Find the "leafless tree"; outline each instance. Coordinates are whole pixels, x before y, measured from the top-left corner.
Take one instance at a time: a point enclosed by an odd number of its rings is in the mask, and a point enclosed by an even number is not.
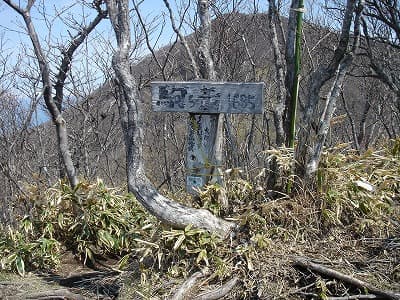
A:
[[[363,31],[367,45],[365,50],[366,54],[370,59],[370,65],[377,77],[381,80],[392,90],[396,93],[398,98],[400,98],[400,85],[399,66],[400,60],[399,56],[400,44],[400,5],[397,0],[387,0],[383,1],[371,0],[366,0],[366,7],[365,16],[363,19]]]
[[[66,45],[60,48],[61,56],[61,62],[53,74],[51,70],[52,65],[45,52],[32,19],[31,10],[35,4],[35,0],[28,0],[25,7],[10,0],[3,0],[8,5],[22,17],[26,26],[26,30],[32,44],[41,76],[42,90],[42,94],[47,108],[55,125],[60,156],[62,160],[69,181],[72,186],[76,186],[78,182],[77,172],[72,159],[68,138],[67,125],[62,113],[64,97],[64,88],[68,73],[71,69],[74,53],[90,33],[100,22],[106,16],[106,12],[101,7],[101,2],[94,2],[97,14],[93,20],[86,26],[82,26]]]
[[[386,121],[382,120],[387,132],[389,136],[394,137],[400,134],[398,130],[392,131],[388,129],[393,126],[398,127],[398,123],[390,124],[390,121],[398,121],[400,110],[400,16],[400,3],[396,0],[387,0],[383,1],[371,0],[366,0],[366,8],[364,16],[362,19],[363,33],[365,38],[365,42],[362,46],[362,50],[361,55],[368,58],[370,70],[367,70],[367,76],[377,78],[390,89],[395,96],[385,98],[393,100],[386,103],[386,105],[391,107],[391,112],[386,117]]]
[[[158,40],[157,36],[162,35],[166,23],[163,16],[159,15],[151,21],[146,23],[145,18],[140,9],[140,4],[134,0],[132,1],[137,17],[138,21],[143,31],[144,37],[148,50],[150,51],[153,62],[155,62],[156,68],[152,77],[156,78],[160,78],[165,81],[169,80],[173,75],[175,69],[173,65],[175,48],[176,48],[178,41],[178,35],[171,44],[163,46],[158,52],[156,48]],[[160,152],[162,152],[163,164],[161,170],[164,178],[159,186],[160,189],[166,183],[169,189],[173,190],[172,178],[174,175],[173,166],[172,162],[176,162],[169,154],[168,147],[171,140],[170,128],[173,126],[171,114],[162,114],[162,124],[161,128],[162,144],[158,147]],[[183,23],[185,17],[184,14],[176,26],[174,19],[170,18],[174,30],[180,33],[179,30]],[[172,12],[168,2],[166,2],[169,13],[171,16]],[[181,151],[175,152],[175,156],[180,153],[183,155],[182,149]],[[158,128],[155,128],[155,132],[159,132]]]
[[[131,49],[131,43],[129,9],[129,5],[128,0],[107,0],[107,7],[111,23],[114,29],[118,47],[113,57],[113,67],[115,72],[117,83],[117,93],[119,100],[119,107],[121,122],[125,139],[127,167],[127,172],[128,188],[136,197],[148,211],[158,217],[164,223],[180,228],[188,226],[190,224],[198,228],[203,228],[216,233],[225,238],[233,228],[234,224],[215,217],[208,210],[199,210],[186,207],[167,198],[161,195],[150,182],[145,173],[143,162],[143,144],[144,140],[143,131],[143,101],[140,96],[135,76],[130,72],[130,62],[129,57]]]
[[[364,0],[348,0],[345,7],[339,40],[333,56],[327,65],[321,65],[311,74],[307,90],[306,97],[305,110],[301,122],[298,138],[298,145],[296,151],[297,170],[296,175],[306,182],[312,182],[316,173],[323,147],[325,143],[332,117],[336,107],[336,101],[342,89],[347,71],[352,63],[360,42],[360,20],[362,13],[364,4]],[[319,106],[322,100],[320,95],[325,85],[330,87],[320,111]],[[351,35],[351,27],[354,22],[353,33]]]

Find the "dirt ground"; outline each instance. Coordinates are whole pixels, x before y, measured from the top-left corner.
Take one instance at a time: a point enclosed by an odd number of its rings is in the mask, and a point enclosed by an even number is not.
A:
[[[329,276],[322,275],[315,271],[296,266],[294,262],[299,258],[307,258],[314,263],[360,280],[379,290],[400,293],[400,239],[395,237],[382,239],[348,236],[344,231],[336,230],[324,236],[316,234],[314,238],[301,241],[301,237],[291,241],[291,236],[284,240],[274,240],[266,251],[260,251],[256,257],[252,257],[252,267],[241,268],[238,262],[239,283],[224,299],[243,299],[243,287],[252,288],[251,294],[248,290],[246,299],[357,299],[355,298],[345,298],[349,295],[358,295],[371,293],[366,290]],[[147,294],[143,293],[143,285],[140,268],[132,266],[129,271],[119,272],[105,267],[105,265],[112,266],[116,261],[104,261],[104,265],[95,270],[83,266],[70,254],[65,254],[59,269],[53,273],[29,273],[24,277],[7,273],[0,273],[0,299],[163,299],[171,295],[182,284],[183,279],[166,282],[163,274],[159,274],[158,281],[152,282]],[[214,282],[204,282],[197,286],[196,293],[208,288]],[[343,298],[336,298],[331,295],[343,295]]]

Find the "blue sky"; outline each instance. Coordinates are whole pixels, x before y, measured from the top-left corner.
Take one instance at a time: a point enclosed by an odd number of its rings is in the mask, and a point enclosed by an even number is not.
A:
[[[94,15],[95,11],[87,7],[82,6],[79,1],[63,0],[38,0],[36,5],[32,10],[32,16],[35,27],[40,37],[45,38],[49,33],[49,29],[47,25],[51,23],[51,34],[54,39],[58,41],[66,40],[67,36],[65,25],[61,19],[55,16],[59,12],[63,19],[68,21],[72,17],[79,21],[86,17],[88,21]],[[22,22],[22,18],[14,11],[4,3],[0,1],[0,31],[9,45],[18,46],[19,44],[29,42],[25,34]],[[146,20],[151,20],[162,15],[164,5],[162,0],[146,0],[141,2],[140,8]],[[104,34],[111,33],[110,25],[108,20],[104,20],[97,28],[97,32]],[[46,14],[47,20],[45,20],[41,10],[44,8]],[[69,29],[70,34],[74,34],[73,30]],[[165,33],[162,38],[167,41]],[[170,30],[169,36],[173,33]],[[20,1],[24,3],[27,1]],[[18,0],[13,1],[18,2]]]
[[[0,64],[6,66],[7,71],[11,74],[17,71],[18,75],[10,76],[0,82],[0,88],[10,89],[22,99],[23,105],[28,107],[34,93],[40,94],[40,84],[33,88],[31,82],[27,78],[37,77],[36,61],[32,57],[31,42],[26,33],[22,17],[5,3],[0,0],[0,37],[1,41]],[[49,61],[53,62],[53,69],[56,73],[60,53],[59,48],[66,45],[72,36],[78,32],[72,27],[74,20],[80,22],[86,18],[87,22],[93,19],[96,12],[92,9],[84,6],[77,0],[37,0],[31,12],[33,22]],[[112,49],[115,45],[115,37],[108,20],[103,20],[89,37],[88,42],[81,45],[73,62],[72,73],[76,81],[72,83],[72,76],[65,94],[72,99],[77,98],[76,94],[82,95],[89,94],[106,80],[106,74],[110,72]],[[151,24],[149,31],[151,35],[152,46],[159,48],[173,40],[173,32],[169,23],[169,18],[165,11],[163,0],[146,0],[136,2],[141,3],[139,7],[145,22]],[[39,122],[47,118],[47,112],[42,103],[38,109]],[[137,52],[137,60],[149,53],[143,42],[141,47]],[[26,1],[14,0],[16,3],[21,2],[24,6]],[[170,5],[175,9],[174,1],[172,0]],[[132,33],[134,37],[135,29],[132,25]],[[164,22],[166,26],[158,26]],[[65,23],[69,23],[70,27],[66,26]],[[163,28],[162,33],[159,28]]]
[[[94,18],[95,11],[82,5],[82,1],[90,3],[92,1],[72,0],[37,0],[31,14],[43,48],[55,67],[60,56],[60,47],[65,46],[70,37],[76,34],[76,30],[72,27],[74,20],[79,22],[86,18],[87,22]],[[32,77],[37,70],[35,61],[32,57],[31,43],[25,32],[22,17],[0,0],[0,37],[2,46],[0,57],[6,64],[7,70],[12,71],[17,69],[19,76],[10,78],[9,82],[4,81],[0,83],[0,88],[6,85],[19,93],[23,90],[28,92],[22,92],[22,97],[29,98],[29,87],[26,82],[26,77]],[[109,20],[104,20],[89,37],[86,43],[81,46],[73,63],[72,74],[71,78],[80,78],[86,76],[89,80],[70,82],[70,97],[74,98],[73,91],[77,91],[81,94],[88,94],[105,81],[105,74],[109,71],[111,60],[112,48],[115,44],[115,38],[111,28]],[[175,39],[170,23],[168,13],[162,0],[136,0],[140,5],[140,10],[146,23],[150,24],[148,31],[151,33],[151,44],[157,49]],[[179,9],[191,2],[191,7],[187,13],[188,23],[184,25],[184,33],[190,33],[190,20],[196,12],[196,0],[170,0],[176,20],[183,11]],[[214,0],[224,12],[229,12],[238,1]],[[246,5],[256,4],[259,11],[265,12],[267,0],[247,0],[242,2]],[[145,44],[144,42],[136,53],[138,59],[149,53]],[[319,0],[304,1],[311,6]],[[133,41],[136,26],[132,25]],[[26,3],[26,0],[13,0],[17,2]],[[132,24],[137,23],[134,13]],[[64,24],[69,23],[69,28]],[[129,2],[132,8],[132,1]],[[247,9],[242,7],[242,11]]]
[[[72,23],[74,19],[79,22],[86,18],[87,22],[91,20],[96,12],[92,9],[84,6],[82,2],[92,3],[90,0],[37,0],[31,13],[34,24],[44,49],[48,54],[49,60],[56,62],[59,57],[59,48],[66,45],[72,36],[77,32],[74,28],[68,27],[64,23]],[[35,63],[32,58],[28,59],[30,55],[31,43],[25,31],[22,17],[0,0],[0,36],[3,46],[2,50],[3,56],[9,55],[7,59],[8,67],[13,69],[17,64],[19,68],[29,68]],[[109,20],[103,20],[93,33],[89,37],[87,43],[81,46],[74,62],[73,71],[82,73],[90,71],[99,75],[95,81],[101,82],[101,75],[110,60],[112,53],[111,47],[115,46],[115,38],[111,28]],[[155,49],[162,47],[174,40],[175,36],[171,27],[168,13],[162,0],[135,0],[140,4],[139,8],[146,23],[150,24],[148,31],[151,35],[150,41]],[[190,25],[190,20],[196,12],[196,0],[169,0],[170,4],[174,11],[176,21],[186,5],[191,2],[191,7],[186,14],[188,21],[183,28],[186,34],[191,32]],[[136,52],[137,60],[149,53],[145,43],[141,43],[141,47]],[[229,11],[237,1],[215,0],[221,3],[220,7]],[[265,9],[266,0],[256,0],[260,9]],[[133,23],[138,23],[133,13],[133,18]],[[14,0],[25,5],[26,1]],[[132,36],[135,32],[135,26],[132,26]],[[252,5],[255,1],[246,1]],[[132,1],[129,2],[132,8]],[[102,66],[98,66],[101,62]]]
[[[65,37],[65,26],[60,20],[55,17],[56,13],[62,12],[61,16],[66,19],[70,15],[74,16],[77,20],[81,20],[84,15],[88,16],[93,15],[93,10],[81,5],[82,0],[37,0],[35,6],[32,11],[33,20],[39,35],[43,36],[49,31],[40,10],[44,8],[47,15],[48,22],[53,22],[51,35],[55,37]],[[9,44],[16,45],[27,41],[24,31],[21,17],[4,3],[0,0],[0,31]],[[150,23],[165,18],[166,22],[163,33],[159,42],[160,46],[169,42],[173,33],[169,21],[169,16],[162,0],[136,0],[139,5],[143,17]],[[174,12],[177,19],[179,11],[178,7],[182,7],[191,2],[191,8],[187,16],[194,16],[196,0],[169,0],[170,4]],[[267,0],[247,1],[249,6],[255,3],[261,11],[266,9]],[[231,1],[217,0],[218,3],[229,3],[220,5],[221,8],[231,9],[234,4],[241,1],[233,0]],[[110,27],[109,21],[105,20],[96,30],[100,32],[110,32]],[[26,1],[14,0],[16,2],[26,3]],[[92,2],[88,0],[82,2]],[[132,7],[132,0],[130,4]]]
[[[85,19],[87,23],[93,18],[96,12],[92,9],[84,6],[76,0],[37,0],[31,14],[37,32],[42,43],[42,47],[49,51],[54,55],[58,55],[56,47],[66,45],[72,36],[78,32],[71,26],[74,19],[79,22]],[[3,47],[3,53],[11,53],[8,63],[17,62],[19,53],[26,57],[26,49],[31,49],[31,43],[25,31],[25,27],[23,23],[22,17],[5,4],[4,2],[0,1],[0,36]],[[159,48],[171,41],[174,37],[165,8],[164,4],[162,0],[145,0],[140,2],[139,8],[146,23],[151,23],[149,31],[151,35],[152,47]],[[115,45],[115,37],[110,25],[109,20],[103,20],[89,37],[87,44],[80,47],[81,54],[84,49],[92,58],[97,56],[108,60],[113,51],[107,48]],[[147,47],[143,44],[141,48],[137,51],[138,59],[148,52]],[[135,27],[132,25],[132,36],[135,32]],[[171,6],[174,7],[175,0],[171,0]],[[70,23],[69,29],[64,23]],[[52,48],[48,48],[48,44],[52,44]],[[165,23],[165,26],[158,25]],[[20,0],[14,0],[16,3]],[[27,1],[19,1],[24,3]],[[61,17],[57,17],[58,13]]]

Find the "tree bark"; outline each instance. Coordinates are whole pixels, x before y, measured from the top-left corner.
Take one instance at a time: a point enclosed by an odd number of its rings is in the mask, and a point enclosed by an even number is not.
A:
[[[198,13],[200,21],[200,29],[199,44],[197,54],[199,65],[198,67],[201,78],[214,81],[218,78],[214,67],[214,62],[212,58],[210,50],[211,34],[211,22],[209,10],[209,0],[198,0]],[[223,134],[223,114],[204,114],[202,115],[190,114],[190,120],[196,120],[197,124],[199,124],[199,131],[203,131],[203,127],[207,128],[208,127],[214,131],[209,134],[214,137],[214,145],[212,153],[209,154],[207,159],[217,166],[217,167],[208,170],[204,170],[206,174],[210,174],[210,183],[217,182],[221,183],[222,172],[220,166],[222,162]],[[201,139],[201,135],[199,135],[195,132],[192,133],[199,136],[198,146],[200,147],[204,143]],[[191,129],[189,123],[189,131]]]
[[[194,297],[193,300],[215,300],[220,299],[227,295],[237,284],[239,282],[239,278],[237,277],[233,277],[233,278],[221,286],[215,289],[211,290],[208,291]]]
[[[285,79],[286,70],[283,61],[278,39],[278,36],[276,28],[277,20],[278,22],[277,16],[278,12],[276,7],[275,0],[269,0],[269,9],[268,13],[269,19],[271,40],[274,56],[276,73],[278,82],[278,88],[277,103],[274,108],[273,114],[274,122],[276,133],[276,146],[279,147],[283,146],[285,141],[285,133],[284,118],[286,94]]]
[[[290,127],[290,120],[289,116],[293,115],[291,104],[293,98],[292,94],[295,75],[295,50],[297,19],[297,14],[296,10],[299,6],[299,0],[292,0],[289,15],[287,34],[286,41],[285,55],[286,69],[285,83],[286,91],[286,96],[283,115],[284,121],[284,131],[286,134],[286,138],[289,137]]]
[[[197,281],[205,276],[204,272],[199,271],[191,275],[180,287],[170,299],[171,300],[182,300],[189,299],[189,295],[192,290],[197,283]]]

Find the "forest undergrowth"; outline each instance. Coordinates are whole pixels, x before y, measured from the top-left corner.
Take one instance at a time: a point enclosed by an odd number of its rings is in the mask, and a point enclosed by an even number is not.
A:
[[[294,197],[283,193],[290,178],[292,163],[290,151],[279,149],[263,154],[267,160],[275,156],[280,166],[281,192],[265,188],[265,170],[258,170],[253,174],[246,174],[237,168],[225,171],[225,184],[208,186],[195,201],[184,192],[168,196],[188,205],[207,208],[215,214],[238,223],[238,230],[225,240],[198,228],[172,229],[164,226],[145,211],[137,201],[121,189],[108,187],[100,180],[93,182],[82,181],[74,190],[61,181],[49,188],[38,179],[35,184],[26,184],[16,203],[24,213],[16,217],[16,226],[2,225],[0,233],[0,255],[1,261],[0,298],[25,297],[28,289],[17,289],[9,282],[19,274],[16,283],[41,278],[57,284],[46,288],[54,291],[61,286],[70,288],[73,293],[82,295],[90,299],[161,299],[172,297],[187,278],[199,273],[196,283],[184,293],[187,299],[212,299],[212,291],[232,283],[223,299],[351,299],[371,297],[385,291],[397,298],[400,288],[400,140],[392,140],[377,150],[369,150],[359,155],[346,144],[327,149],[323,154],[314,193],[309,187],[299,185]],[[358,286],[352,282],[301,265],[301,260],[329,269],[367,284]],[[90,268],[78,274],[67,274],[65,264],[67,257],[77,265],[84,264]],[[229,199],[229,207],[223,207],[219,201],[221,193]]]

